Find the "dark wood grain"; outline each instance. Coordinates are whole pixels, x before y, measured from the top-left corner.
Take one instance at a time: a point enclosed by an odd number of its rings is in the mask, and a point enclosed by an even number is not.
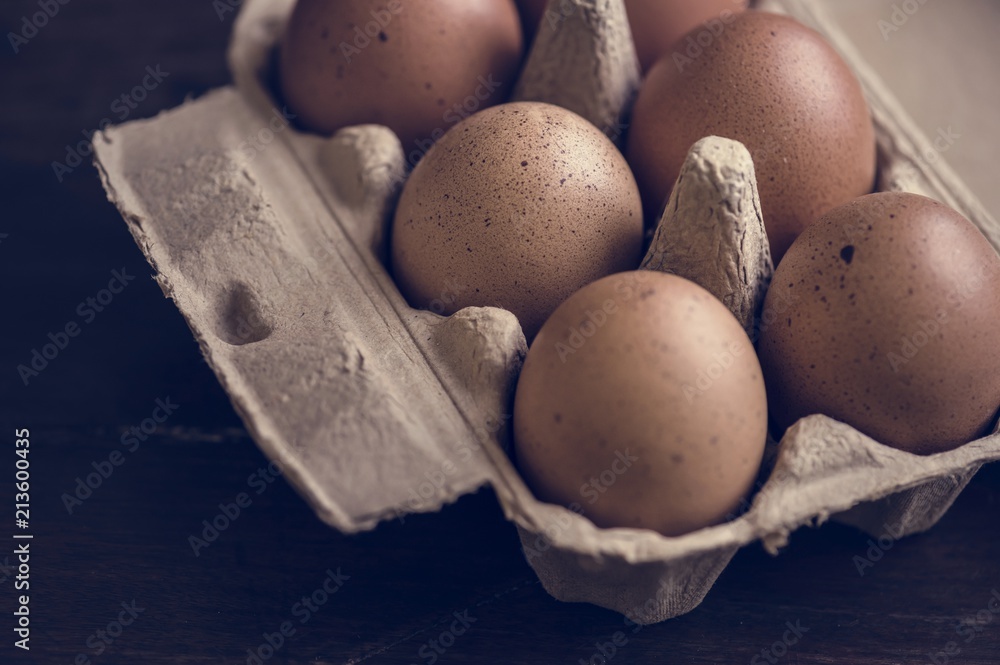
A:
[[[164,299],[114,208],[107,203],[93,168],[86,163],[59,183],[50,165],[108,114],[111,102],[136,84],[146,66],[159,64],[171,74],[129,117],[146,117],[227,81],[223,54],[232,20],[219,20],[209,0],[140,3],[106,0],[73,0],[16,56],[0,47],[5,95],[0,100],[0,234],[0,281],[4,315],[0,450],[10,450],[13,427],[31,427],[33,487],[32,650],[29,658],[12,649],[13,581],[0,582],[0,663],[70,663],[82,652],[94,663],[247,663],[247,652],[291,620],[296,631],[267,663],[429,663],[420,650],[450,627],[457,611],[476,620],[438,659],[438,663],[585,663],[624,626],[621,617],[593,606],[558,603],[545,594],[520,553],[517,537],[487,489],[434,515],[412,516],[351,538],[325,527],[280,477],[259,495],[248,479],[267,463],[248,438],[173,305]],[[610,663],[749,663],[796,622],[809,631],[777,662],[876,665],[927,663],[952,640],[962,651],[948,662],[975,665],[1000,663],[1000,614],[966,643],[955,627],[989,605],[992,590],[1000,587],[1000,465],[980,472],[942,522],[929,533],[899,541],[862,577],[852,561],[868,549],[867,536],[835,524],[799,531],[779,557],[770,557],[757,544],[740,551],[701,607],[687,616],[629,634]],[[110,271],[124,267],[139,277],[26,387],[12,370],[54,331],[77,317],[75,306],[106,284]],[[87,500],[69,515],[60,496],[121,446],[122,430],[149,417],[156,399],[169,397],[180,406],[156,436],[141,444]],[[194,554],[188,540],[242,491],[253,501],[211,545]],[[336,569],[351,577],[304,625],[292,607]],[[88,637],[109,624],[132,598],[143,611],[100,656],[87,645]],[[38,7],[32,0],[0,4],[4,33]],[[12,505],[11,455],[0,472],[1,505]]]
[[[411,516],[350,538],[323,526],[281,478],[259,493],[247,481],[268,463],[240,431],[209,437],[176,429],[143,444],[70,516],[59,497],[119,446],[119,433],[34,432],[33,466],[37,475],[33,576],[36,629],[32,662],[71,662],[77,653],[89,653],[87,638],[117,616],[121,602],[134,600],[145,611],[96,662],[149,663],[246,663],[247,652],[291,620],[297,629],[271,663],[421,663],[420,648],[449,628],[454,613],[467,611],[474,624],[441,656],[440,663],[585,662],[624,625],[620,616],[593,606],[555,602],[544,592],[523,560],[514,529],[504,521],[489,490],[464,499],[436,515]],[[1000,467],[982,471],[940,524],[929,533],[897,542],[862,578],[852,560],[868,550],[867,537],[834,523],[796,533],[788,550],[773,558],[755,544],[737,555],[703,605],[689,615],[630,634],[614,662],[743,663],[783,636],[786,621],[809,629],[782,662],[876,664],[930,662],[926,655],[964,638],[955,632],[958,622],[988,607],[993,589],[1000,589]],[[971,664],[996,663],[1000,648],[999,615],[951,660]],[[242,491],[253,500],[210,545],[194,553],[189,540]],[[329,568],[351,577],[304,625],[292,610],[297,600],[319,588]]]

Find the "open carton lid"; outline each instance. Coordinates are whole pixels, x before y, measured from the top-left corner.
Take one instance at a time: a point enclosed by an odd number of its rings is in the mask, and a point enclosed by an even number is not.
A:
[[[637,529],[601,529],[569,509],[536,501],[506,455],[513,389],[527,347],[514,315],[496,308],[469,308],[447,318],[408,307],[380,260],[392,203],[406,171],[402,148],[389,130],[374,126],[351,128],[330,139],[297,132],[267,91],[273,51],[293,4],[291,0],[244,1],[228,54],[235,83],[156,117],[110,128],[95,138],[95,153],[103,184],[154,270],[165,295],[175,301],[254,440],[327,523],[350,534],[405,513],[433,511],[489,483],[510,520],[517,523],[528,558],[548,591],[562,600],[583,600],[611,608],[645,625],[681,614],[697,606],[738,548],[757,539],[774,552],[796,528],[857,507],[841,518],[878,536],[890,529],[895,538],[931,527],[983,462],[1000,459],[1000,435],[995,434],[947,453],[922,457],[885,447],[846,425],[818,415],[805,418],[785,433],[769,476],[748,512],[733,521],[675,538]],[[859,75],[874,115],[880,153],[880,189],[901,189],[931,196],[961,211],[1000,247],[1000,228],[941,159],[931,166],[917,156],[929,145],[815,1],[768,0],[763,8],[788,12],[825,35]],[[639,80],[622,0],[599,0],[596,13],[579,7],[548,40],[591,45],[589,52],[575,48],[569,63],[552,60],[552,44],[535,45],[524,81],[543,80],[538,68],[589,68],[600,76],[562,77],[561,81],[582,81],[593,90],[554,90],[550,101],[585,100],[575,110],[608,131],[626,109]],[[593,99],[605,81],[612,98]]]

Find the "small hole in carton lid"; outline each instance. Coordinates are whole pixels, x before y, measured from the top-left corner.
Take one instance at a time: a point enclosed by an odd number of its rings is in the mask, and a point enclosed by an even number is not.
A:
[[[231,345],[238,346],[265,340],[272,332],[274,327],[252,290],[245,283],[234,283],[224,290],[218,300],[216,333],[220,339]]]

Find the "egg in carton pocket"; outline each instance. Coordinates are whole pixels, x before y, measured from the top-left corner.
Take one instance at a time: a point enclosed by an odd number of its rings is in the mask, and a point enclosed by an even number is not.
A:
[[[228,56],[235,83],[157,117],[110,128],[95,139],[96,161],[105,187],[149,261],[165,295],[175,301],[251,435],[324,521],[347,534],[373,528],[381,521],[434,510],[488,484],[494,490],[507,518],[516,524],[527,559],[550,594],[561,600],[594,602],[648,625],[696,608],[739,547],[758,541],[774,553],[797,527],[832,519],[859,527],[876,538],[898,538],[932,527],[982,464],[1000,458],[1000,436],[995,434],[934,456],[919,456],[884,446],[845,424],[818,414],[804,418],[769,445],[757,492],[743,512],[724,523],[672,538],[645,529],[599,528],[578,509],[537,501],[508,457],[512,395],[528,346],[514,314],[494,307],[471,307],[447,317],[408,306],[385,268],[388,221],[407,171],[407,156],[393,132],[376,125],[349,127],[328,138],[296,131],[293,117],[274,96],[274,54],[294,3],[290,0],[247,0],[240,8]],[[772,269],[750,153],[739,142],[708,136],[692,148],[642,267],[681,274],[716,294],[752,336]],[[551,29],[540,29],[513,94],[515,99],[556,103],[586,118],[620,144],[640,77],[622,0],[553,0],[548,8],[561,18]],[[878,144],[879,189],[924,193],[951,206],[973,221],[997,248],[1000,228],[944,163],[921,158],[933,149],[815,1],[769,0],[761,8],[789,14],[825,35],[858,74],[873,113]],[[725,248],[721,264],[698,255],[709,245]]]

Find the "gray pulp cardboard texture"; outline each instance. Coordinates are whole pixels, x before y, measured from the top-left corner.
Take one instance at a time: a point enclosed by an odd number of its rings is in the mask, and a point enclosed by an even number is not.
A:
[[[573,510],[536,501],[507,457],[511,396],[527,346],[514,315],[496,308],[469,308],[447,318],[408,307],[381,262],[391,209],[406,172],[404,150],[391,132],[375,125],[350,128],[329,139],[297,132],[267,90],[273,52],[293,3],[289,0],[246,0],[236,23],[229,56],[235,83],[156,117],[110,128],[94,140],[102,182],[149,261],[166,296],[174,300],[256,442],[325,521],[349,534],[411,511],[432,511],[488,484],[508,517],[518,528],[527,559],[550,594],[562,600],[594,602],[648,625],[689,611],[698,605],[739,547],[757,541],[775,552],[799,526],[837,519],[879,537],[899,538],[932,527],[982,463],[1000,459],[1000,435],[995,434],[945,453],[923,458],[883,446],[843,424],[820,415],[805,417],[769,448],[770,472],[747,512],[727,523],[673,538],[637,529],[601,529]],[[569,105],[614,137],[639,82],[622,0],[553,0],[566,19],[540,35],[516,91],[526,98]],[[930,146],[815,1],[766,0],[763,8],[787,12],[823,33],[856,70],[872,107],[879,146],[880,189],[900,189],[930,195],[958,209],[1000,246],[1000,228],[942,160],[930,165],[919,157]],[[756,200],[752,167],[738,143],[712,138],[688,165],[700,173],[677,198],[697,207],[721,178],[732,178],[746,201]],[[769,255],[732,256],[729,273],[699,276],[717,285],[745,326],[759,302],[760,284],[769,278]],[[754,235],[758,220],[751,204],[735,216],[702,219],[708,236]],[[572,49],[572,58],[560,59],[558,46]]]

